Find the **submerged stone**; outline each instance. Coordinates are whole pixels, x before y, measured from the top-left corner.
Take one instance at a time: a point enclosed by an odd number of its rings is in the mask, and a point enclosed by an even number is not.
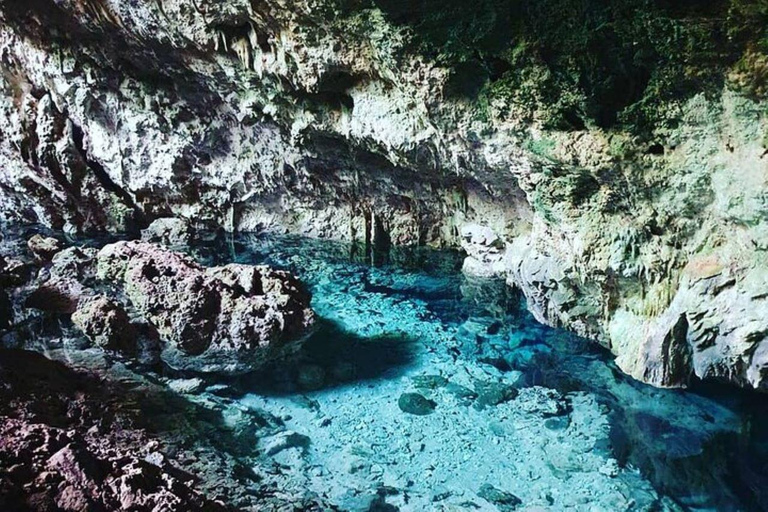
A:
[[[481,408],[489,406],[495,406],[513,399],[517,397],[519,392],[516,388],[508,384],[499,382],[483,381],[479,381],[475,383],[475,389],[477,393],[476,407]]]
[[[497,506],[500,512],[508,512],[516,509],[522,502],[518,497],[511,493],[499,489],[489,484],[485,484],[478,490],[478,496]]]
[[[413,383],[415,387],[424,389],[428,389],[432,390],[446,386],[448,384],[448,380],[444,377],[439,375],[420,375],[412,378]]]
[[[433,401],[429,400],[419,393],[403,393],[398,400],[398,405],[401,411],[410,414],[421,416],[431,414],[434,410],[436,405]]]

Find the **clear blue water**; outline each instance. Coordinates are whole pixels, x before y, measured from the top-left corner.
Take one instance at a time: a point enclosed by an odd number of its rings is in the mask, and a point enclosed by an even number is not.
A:
[[[236,379],[220,379],[230,397],[243,409],[264,410],[280,418],[290,430],[308,438],[308,449],[281,451],[273,456],[285,479],[320,495],[345,510],[506,510],[480,496],[484,484],[516,495],[529,510],[768,510],[768,400],[765,396],[724,387],[699,385],[691,390],[660,390],[634,381],[617,370],[609,353],[590,341],[537,323],[527,311],[520,295],[500,281],[469,279],[461,274],[462,254],[425,249],[394,249],[386,254],[372,254],[347,244],[287,236],[242,235],[205,237],[186,250],[203,264],[264,263],[296,273],[310,288],[320,325],[296,358]],[[408,415],[398,407],[399,396],[418,391],[434,404],[434,413],[423,416]],[[481,391],[489,383],[517,388],[519,397],[500,403],[484,403]],[[105,241],[80,241],[90,245],[102,245]]]
[[[564,394],[584,393],[596,398],[610,425],[609,435],[592,448],[614,457],[622,468],[635,468],[661,493],[686,510],[768,510],[768,435],[765,397],[714,386],[700,386],[691,391],[654,389],[626,377],[612,363],[610,354],[591,342],[538,323],[526,311],[522,297],[499,281],[468,280],[460,273],[462,254],[424,249],[401,249],[385,254],[369,254],[345,244],[290,237],[239,236],[203,243],[196,249],[198,258],[211,263],[231,262],[264,263],[293,271],[307,283],[314,294],[313,305],[323,320],[319,331],[308,341],[302,363],[328,368],[342,360],[355,368],[355,382],[368,381],[373,386],[408,374],[429,371],[429,362],[420,362],[419,352],[438,354],[435,358],[488,367],[514,381],[517,387],[544,386]],[[299,366],[293,361],[288,366],[242,380],[240,389],[263,396],[288,397],[302,393],[290,375]],[[327,376],[318,397],[343,384]],[[669,501],[655,504],[659,509],[669,507]]]

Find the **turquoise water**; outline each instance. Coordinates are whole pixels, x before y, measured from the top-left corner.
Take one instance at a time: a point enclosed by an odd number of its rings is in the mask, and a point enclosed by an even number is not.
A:
[[[762,396],[703,386],[692,391],[660,390],[633,381],[614,367],[609,354],[591,342],[535,322],[519,295],[500,282],[466,279],[460,272],[462,255],[416,248],[372,255],[344,244],[289,237],[240,236],[207,242],[196,249],[198,257],[209,262],[265,263],[295,272],[313,291],[313,306],[323,321],[298,360],[239,381],[240,401],[287,416],[290,428],[311,438],[313,449],[297,473],[315,467],[319,476],[306,485],[323,486],[341,507],[355,508],[352,497],[380,486],[412,489],[410,502],[398,496],[386,502],[404,509],[471,509],[488,502],[474,496],[484,483],[519,496],[525,505],[554,510],[570,507],[587,510],[656,510],[681,508],[695,510],[764,510],[768,505],[765,400]],[[483,382],[503,383],[525,391],[525,397],[486,407],[476,395]],[[397,396],[408,391],[419,391],[436,405],[429,416],[409,416],[396,407]],[[360,462],[368,490],[348,467],[350,457]],[[442,386],[424,385],[424,376],[441,375],[450,382]],[[550,401],[530,397],[552,389],[564,412]],[[301,401],[311,399],[310,409]]]
[[[362,247],[290,236],[206,236],[186,250],[203,264],[264,263],[296,273],[311,290],[320,325],[296,358],[276,363],[264,370],[235,379],[210,378],[194,400],[211,404],[224,391],[237,410],[278,418],[284,429],[268,438],[254,432],[251,444],[267,457],[287,489],[304,489],[347,511],[390,510],[606,510],[768,510],[768,434],[765,396],[704,385],[688,391],[655,389],[628,378],[615,367],[609,353],[589,341],[535,322],[520,295],[500,281],[465,278],[460,272],[463,256],[456,252],[421,249],[394,249],[387,253],[367,253]],[[155,366],[142,371],[165,378],[186,377]],[[80,240],[89,245],[100,246],[107,240]]]

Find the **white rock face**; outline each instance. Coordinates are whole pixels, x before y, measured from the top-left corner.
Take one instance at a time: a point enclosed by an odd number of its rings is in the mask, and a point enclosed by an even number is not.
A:
[[[260,3],[226,0],[195,9],[183,0],[68,2],[57,2],[57,11],[0,6],[0,51],[6,72],[0,76],[0,218],[10,222],[39,222],[64,231],[136,230],[159,218],[177,217],[196,227],[284,231],[358,241],[384,250],[389,244],[463,245],[470,256],[464,270],[482,276],[499,275],[523,290],[537,319],[566,327],[610,347],[624,371],[659,386],[682,386],[692,375],[765,389],[764,333],[768,332],[763,274],[768,266],[768,161],[765,148],[765,105],[725,88],[717,99],[700,94],[676,105],[679,126],[657,134],[660,151],[620,130],[588,126],[568,131],[546,129],[535,121],[502,114],[492,105],[484,117],[471,102],[449,95],[452,72],[414,50],[407,31],[395,26],[376,8],[342,19],[323,2]],[[696,270],[704,260],[715,261],[725,277],[699,278]]]

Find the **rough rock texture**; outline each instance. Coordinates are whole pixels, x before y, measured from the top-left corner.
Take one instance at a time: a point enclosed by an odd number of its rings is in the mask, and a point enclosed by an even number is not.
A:
[[[91,380],[37,354],[4,350],[0,354],[0,403],[0,412],[4,419],[0,426],[0,463],[5,470],[0,478],[0,507],[4,510],[88,510],[221,511],[229,509],[195,489],[195,477],[181,470],[157,450],[158,443],[142,431],[132,427],[128,415],[119,413],[119,405],[109,390],[93,391],[94,385]]]
[[[36,257],[42,261],[50,261],[56,253],[63,248],[63,244],[57,239],[50,237],[44,237],[38,234],[30,238],[27,243],[28,247]]]
[[[156,329],[163,341],[163,360],[174,368],[219,373],[241,373],[254,369],[263,362],[295,351],[300,346],[297,342],[307,334],[314,322],[314,314],[309,307],[310,296],[292,275],[266,267],[234,264],[206,269],[185,256],[145,242],[119,242],[104,247],[98,254],[97,278],[112,283],[125,294],[132,307]]]
[[[30,4],[0,3],[1,76],[0,211],[9,220],[37,221],[69,231],[143,228],[153,219],[173,215],[203,226],[245,230],[274,229],[356,240],[376,249],[404,243],[459,245],[466,224],[482,224],[483,236],[467,239],[468,272],[502,275],[523,290],[539,320],[567,327],[612,349],[625,372],[660,386],[684,385],[692,375],[764,389],[764,336],[768,331],[764,277],[768,232],[765,84],[767,10],[760,0],[672,3],[653,0],[502,2],[434,2],[414,10],[402,2],[291,1],[151,2],[107,0],[36,0]]]
[[[117,302],[103,295],[98,295],[79,302],[77,309],[72,315],[72,321],[93,343],[106,349],[115,350],[129,354],[136,352],[138,334],[124,308]]]
[[[141,233],[143,241],[160,243],[170,246],[184,246],[189,244],[192,239],[192,231],[189,225],[185,220],[174,218],[160,218],[155,220],[145,229]]]

